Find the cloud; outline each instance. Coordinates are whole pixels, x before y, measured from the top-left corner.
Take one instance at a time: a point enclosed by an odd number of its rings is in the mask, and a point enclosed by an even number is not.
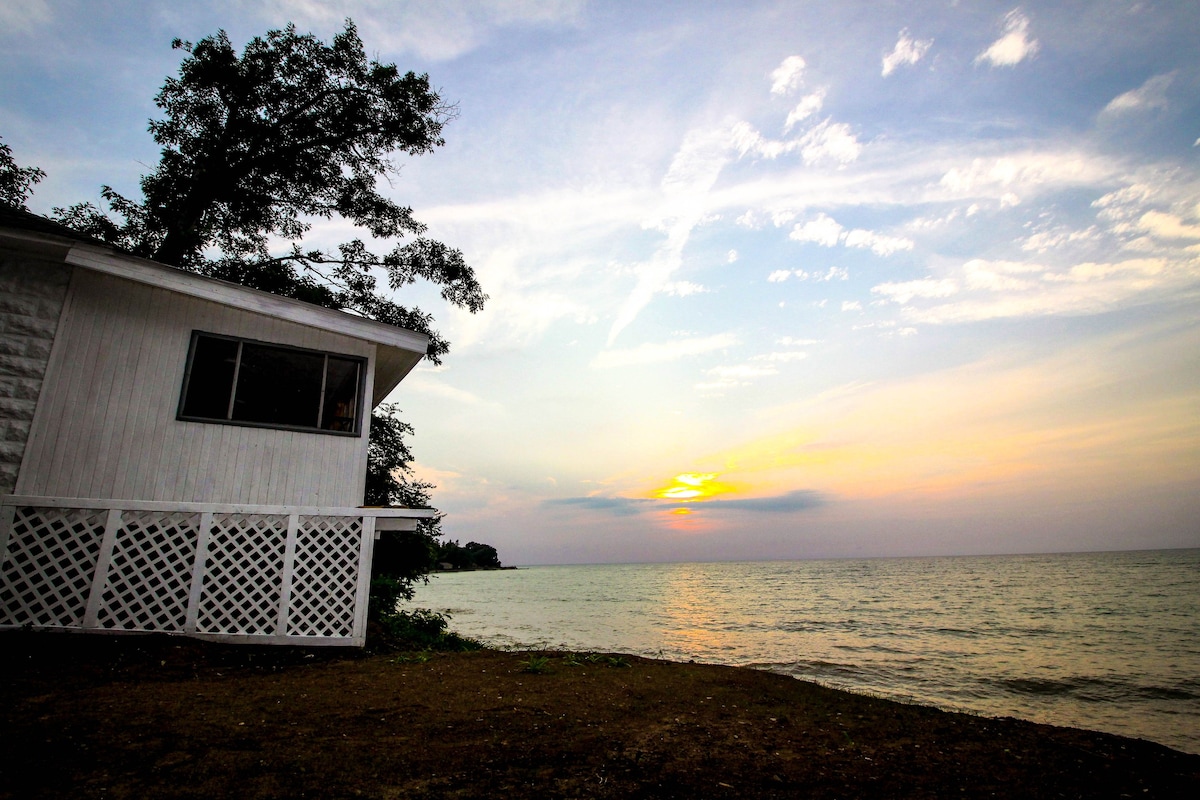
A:
[[[841,309],[843,312],[854,311],[862,311],[862,306],[860,301],[843,301],[841,305]]]
[[[1009,152],[998,156],[978,156],[966,161],[956,158],[957,163],[944,170],[937,184],[948,193],[943,199],[964,199],[985,198],[1010,207],[1045,193],[1073,187],[1095,188],[1110,182],[1127,178],[1126,166],[1112,158],[1076,149],[1052,147]],[[974,212],[967,210],[967,217],[979,211],[977,207]]]
[[[1097,241],[1100,237],[1098,230],[1094,225],[1082,230],[1072,230],[1062,227],[1040,231],[1031,235],[1020,243],[1023,251],[1043,253],[1081,242]]]
[[[739,342],[733,334],[726,333],[701,338],[679,339],[661,343],[645,343],[633,348],[601,351],[591,362],[592,368],[603,369],[659,363],[702,354],[735,346]]]
[[[847,233],[844,240],[846,247],[870,249],[876,254],[882,256],[888,256],[900,250],[913,250],[914,242],[908,238],[888,236],[862,229],[854,229]]]
[[[1138,227],[1159,238],[1200,240],[1200,226],[1194,224],[1188,225],[1179,217],[1172,214],[1152,210],[1144,213],[1137,222]]]
[[[862,151],[862,147],[848,125],[843,123],[836,123],[826,120],[808,131],[797,143],[805,163],[810,165],[825,162],[834,162],[844,165],[855,161]]]
[[[764,361],[776,363],[785,363],[807,359],[808,353],[801,351],[783,351],[757,355],[751,358],[752,361]]]
[[[651,301],[682,263],[682,254],[693,229],[704,219],[707,204],[706,197],[724,167],[731,159],[732,132],[727,128],[693,129],[685,137],[661,183],[663,198],[662,220],[658,225],[666,234],[666,241],[658,247],[652,258],[638,267],[638,282],[619,310],[607,337],[610,345]]]
[[[616,497],[591,496],[583,497],[553,498],[543,501],[542,506],[567,506],[607,512],[616,516],[633,516],[661,502],[649,499]]]
[[[826,89],[821,88],[803,97],[801,101],[789,113],[784,124],[784,131],[788,132],[799,122],[813,115],[822,108],[826,94]]]
[[[772,81],[771,94],[779,96],[790,94],[803,84],[803,73],[806,67],[806,61],[799,55],[794,55],[786,58],[770,75]]]
[[[774,140],[765,138],[747,122],[737,122],[731,130],[732,143],[741,158],[751,154],[768,159],[775,159],[784,154],[799,151],[805,164],[810,165],[832,162],[843,166],[857,160],[863,148],[848,125],[826,120],[806,131],[800,138],[789,140]]]
[[[915,297],[930,298],[939,298],[951,296],[958,292],[958,285],[952,280],[937,280],[928,278],[913,281],[884,283],[871,288],[871,292],[880,295],[898,304],[906,304]]]
[[[899,66],[916,64],[926,53],[933,44],[933,40],[915,40],[910,37],[907,28],[900,31],[898,39],[892,52],[883,57],[881,75],[886,78],[895,71]]]
[[[826,498],[818,492],[807,490],[795,490],[780,495],[752,498],[708,500],[693,504],[691,508],[699,510],[735,510],[768,513],[789,513],[817,508],[827,504]]]
[[[940,300],[954,295],[954,301],[906,305],[903,316],[913,322],[932,324],[954,324],[995,319],[1015,319],[1042,316],[1076,316],[1102,313],[1137,304],[1178,298],[1200,285],[1200,259],[1192,258],[1136,258],[1104,262],[1085,261],[1058,268],[1047,264],[972,259],[959,270],[960,277],[880,285],[871,290],[900,303],[911,303],[914,299]],[[949,294],[951,283],[957,283],[961,290],[955,295]]]
[[[519,26],[549,26],[578,24],[585,4],[582,0],[445,0],[436,3],[395,1],[355,3],[351,5],[313,0],[268,0],[261,5],[260,15],[277,25],[280,20],[291,20],[303,28],[340,28],[346,16],[353,17],[360,31],[369,31],[372,43],[393,52],[414,53],[421,57],[439,61],[453,59],[479,47],[493,37],[501,29]]]
[[[778,372],[776,368],[768,364],[761,366],[749,364],[720,366],[707,370],[707,374],[724,381],[744,381],[750,379],[774,375]]]
[[[840,240],[844,230],[842,226],[824,213],[819,213],[815,219],[796,225],[790,233],[789,238],[796,241],[805,242],[812,242],[825,247],[835,247]]]
[[[789,234],[790,239],[803,242],[812,242],[825,247],[833,247],[840,243],[852,248],[870,249],[879,256],[888,256],[900,250],[913,250],[914,242],[907,238],[890,236],[863,229],[855,229],[847,231],[837,222],[823,213],[819,213],[817,217],[804,223],[797,224]]]
[[[488,401],[471,392],[455,387],[435,378],[431,374],[432,370],[418,369],[411,374],[403,383],[403,387],[406,392],[412,392],[432,396],[442,400],[447,400],[461,405],[487,407],[499,407],[496,403]]]
[[[542,505],[548,507],[571,507],[603,512],[618,516],[631,516],[678,506],[685,502],[688,508],[695,512],[708,510],[721,511],[745,511],[763,513],[791,513],[817,508],[827,504],[825,496],[818,492],[807,490],[795,490],[779,495],[750,498],[685,501],[669,498],[644,499],[613,496],[599,496],[556,498],[543,501]]]
[[[1038,41],[1029,36],[1030,19],[1022,13],[1020,7],[1011,11],[1005,16],[1003,24],[1004,34],[976,57],[975,64],[987,63],[994,67],[1013,66],[1034,55],[1040,47]]]
[[[48,4],[47,0],[23,0],[19,2],[10,2],[0,3],[0,29],[10,33],[28,33],[50,21],[53,15]]]
[[[1175,77],[1175,72],[1151,77],[1138,88],[1122,93],[1109,102],[1102,112],[1109,115],[1118,115],[1153,109],[1162,109],[1167,107],[1166,91]]]
[[[686,281],[678,281],[664,284],[660,289],[661,292],[668,295],[678,297],[686,297],[695,294],[707,293],[711,290],[704,286]]]

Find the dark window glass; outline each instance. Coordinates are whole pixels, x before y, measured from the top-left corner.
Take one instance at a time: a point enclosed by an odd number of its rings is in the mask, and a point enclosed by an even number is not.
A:
[[[359,372],[360,362],[330,355],[327,360],[325,391],[321,427],[326,430],[350,432],[355,431],[356,415],[360,382]]]
[[[228,418],[239,344],[237,341],[208,337],[197,337],[194,347],[187,394],[181,412],[185,416],[224,419]]]
[[[325,357],[320,354],[247,343],[243,343],[232,420],[300,427],[317,428]]]
[[[349,357],[196,333],[193,344],[192,359],[179,416],[186,418],[348,433],[358,433],[358,427],[363,361]]]

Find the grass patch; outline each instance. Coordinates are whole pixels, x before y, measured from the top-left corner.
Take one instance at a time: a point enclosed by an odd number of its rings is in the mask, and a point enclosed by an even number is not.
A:
[[[565,664],[573,667],[590,665],[597,666],[604,666],[620,668],[631,668],[630,662],[623,656],[617,656],[594,653],[567,653],[562,659]]]
[[[550,671],[550,659],[548,656],[531,654],[526,661],[519,662],[522,667],[522,672],[533,674],[543,674]]]

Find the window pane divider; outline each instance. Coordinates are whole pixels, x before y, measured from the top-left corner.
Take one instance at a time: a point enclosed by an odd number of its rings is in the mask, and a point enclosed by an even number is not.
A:
[[[238,381],[242,357],[243,342],[240,339],[237,343],[237,353],[235,357],[235,362],[230,395],[226,417],[227,420],[233,420],[233,412],[237,394]]]

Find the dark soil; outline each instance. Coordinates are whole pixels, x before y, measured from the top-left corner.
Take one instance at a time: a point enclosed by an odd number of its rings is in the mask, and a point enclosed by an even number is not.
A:
[[[165,637],[0,633],[0,798],[75,797],[138,798],[160,797],[603,798],[983,797],[1200,797],[1200,758],[1140,740],[1012,720],[975,717],[858,696],[751,669],[665,662],[631,657],[566,660],[563,655],[487,651],[453,654],[372,656],[333,650],[218,645]]]

